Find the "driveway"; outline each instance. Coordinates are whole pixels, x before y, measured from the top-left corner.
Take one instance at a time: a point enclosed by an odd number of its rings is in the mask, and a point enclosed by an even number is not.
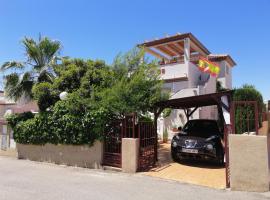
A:
[[[204,186],[210,187],[218,189],[225,189],[226,187],[225,167],[222,167],[207,163],[198,162],[196,163],[192,163],[188,162],[180,164],[172,161],[171,157],[170,148],[170,144],[163,143],[159,145],[158,155],[159,157],[159,167],[149,172],[145,172],[144,174],[150,176],[161,178],[178,181],[188,183]]]
[[[60,166],[52,164],[41,163],[23,160],[17,160],[14,158],[0,157],[0,200],[37,200],[49,200],[53,199],[62,200],[62,199],[69,200],[74,199],[79,200],[84,199],[107,200],[111,199],[120,200],[136,200],[140,199],[143,200],[188,199],[229,200],[256,200],[269,198],[269,194],[250,193],[242,192],[234,192],[223,190],[216,190],[172,181],[168,181],[141,175],[134,175],[98,170],[93,170],[80,168]]]

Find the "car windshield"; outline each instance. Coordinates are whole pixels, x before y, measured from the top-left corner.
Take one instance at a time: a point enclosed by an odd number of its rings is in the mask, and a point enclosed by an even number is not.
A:
[[[187,122],[183,129],[183,133],[184,131],[188,136],[192,136],[201,137],[207,138],[211,136],[219,133],[219,130],[216,122],[215,121],[207,120],[192,120]]]

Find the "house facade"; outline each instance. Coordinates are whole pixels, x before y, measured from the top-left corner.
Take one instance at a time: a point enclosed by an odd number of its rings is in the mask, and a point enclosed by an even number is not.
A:
[[[232,89],[232,69],[236,64],[229,54],[213,54],[191,33],[187,33],[181,34],[179,33],[172,36],[168,36],[164,38],[147,41],[139,45],[143,47],[146,52],[159,59],[160,77],[164,82],[163,89],[170,93],[170,97],[171,99],[191,96],[202,95],[216,92],[217,81],[219,81],[223,89]],[[167,138],[171,139],[174,134],[173,129],[174,129],[185,124],[187,120],[183,110],[179,109],[180,110],[172,110],[171,115],[165,118],[161,116],[158,121],[158,133],[161,140],[165,132],[169,133]],[[201,57],[205,58],[210,61],[218,64],[220,68],[220,72],[217,77],[212,76],[199,70],[197,63]],[[214,105],[210,107],[204,107],[197,110],[192,114],[191,119],[217,119],[217,109]]]
[[[4,91],[0,91],[0,148],[1,150],[5,150],[9,148],[15,148],[16,146],[13,136],[13,133],[11,129],[8,125],[6,120],[5,117],[7,114],[17,113],[21,113],[31,111],[29,112],[37,113],[38,111],[38,107],[36,103],[32,101],[28,102],[21,101],[15,102],[11,100],[6,97]]]

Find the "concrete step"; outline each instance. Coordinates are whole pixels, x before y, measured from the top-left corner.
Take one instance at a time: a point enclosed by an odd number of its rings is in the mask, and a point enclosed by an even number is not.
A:
[[[122,172],[122,169],[120,168],[111,166],[107,166],[103,165],[103,170],[107,170],[117,172]]]

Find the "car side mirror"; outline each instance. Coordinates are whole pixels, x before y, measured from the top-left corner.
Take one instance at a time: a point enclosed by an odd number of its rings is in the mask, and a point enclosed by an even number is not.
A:
[[[178,131],[182,131],[182,127],[180,125],[178,128]]]

